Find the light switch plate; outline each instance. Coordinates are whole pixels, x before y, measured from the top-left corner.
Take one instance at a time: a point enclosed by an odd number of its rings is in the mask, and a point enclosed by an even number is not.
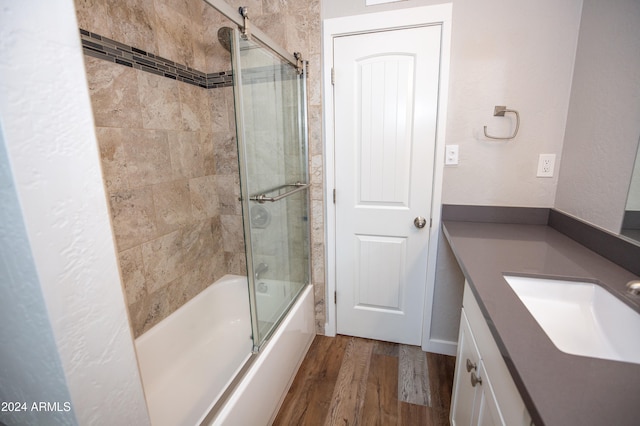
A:
[[[458,160],[459,146],[457,145],[446,145],[445,152],[445,165],[451,166],[456,165],[458,165]]]

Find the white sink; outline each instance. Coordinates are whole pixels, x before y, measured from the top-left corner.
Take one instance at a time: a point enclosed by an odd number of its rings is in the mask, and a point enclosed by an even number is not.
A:
[[[626,304],[598,285],[591,283],[504,275],[505,279],[541,327],[559,350],[571,354],[640,364],[640,315]]]

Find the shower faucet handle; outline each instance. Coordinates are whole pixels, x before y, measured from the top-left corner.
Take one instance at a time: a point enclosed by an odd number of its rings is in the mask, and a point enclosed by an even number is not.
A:
[[[259,263],[255,269],[255,273],[254,273],[256,281],[257,280],[259,280],[262,273],[266,272],[269,269],[267,264],[263,263]]]

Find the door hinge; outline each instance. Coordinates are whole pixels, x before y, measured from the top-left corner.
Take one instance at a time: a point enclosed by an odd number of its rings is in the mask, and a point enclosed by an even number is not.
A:
[[[331,71],[331,84],[334,85],[335,85],[335,70],[332,66]]]
[[[337,304],[337,291],[334,291],[334,304]]]
[[[333,203],[336,204],[336,190],[334,187],[333,192]]]

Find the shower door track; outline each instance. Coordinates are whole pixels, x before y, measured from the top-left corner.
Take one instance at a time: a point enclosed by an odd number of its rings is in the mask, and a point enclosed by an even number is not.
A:
[[[251,26],[251,37],[268,47],[299,70],[301,58],[298,54],[292,54],[282,47],[256,26]],[[203,0],[236,24],[241,28],[245,28],[245,19],[238,10],[230,5],[224,0]]]

